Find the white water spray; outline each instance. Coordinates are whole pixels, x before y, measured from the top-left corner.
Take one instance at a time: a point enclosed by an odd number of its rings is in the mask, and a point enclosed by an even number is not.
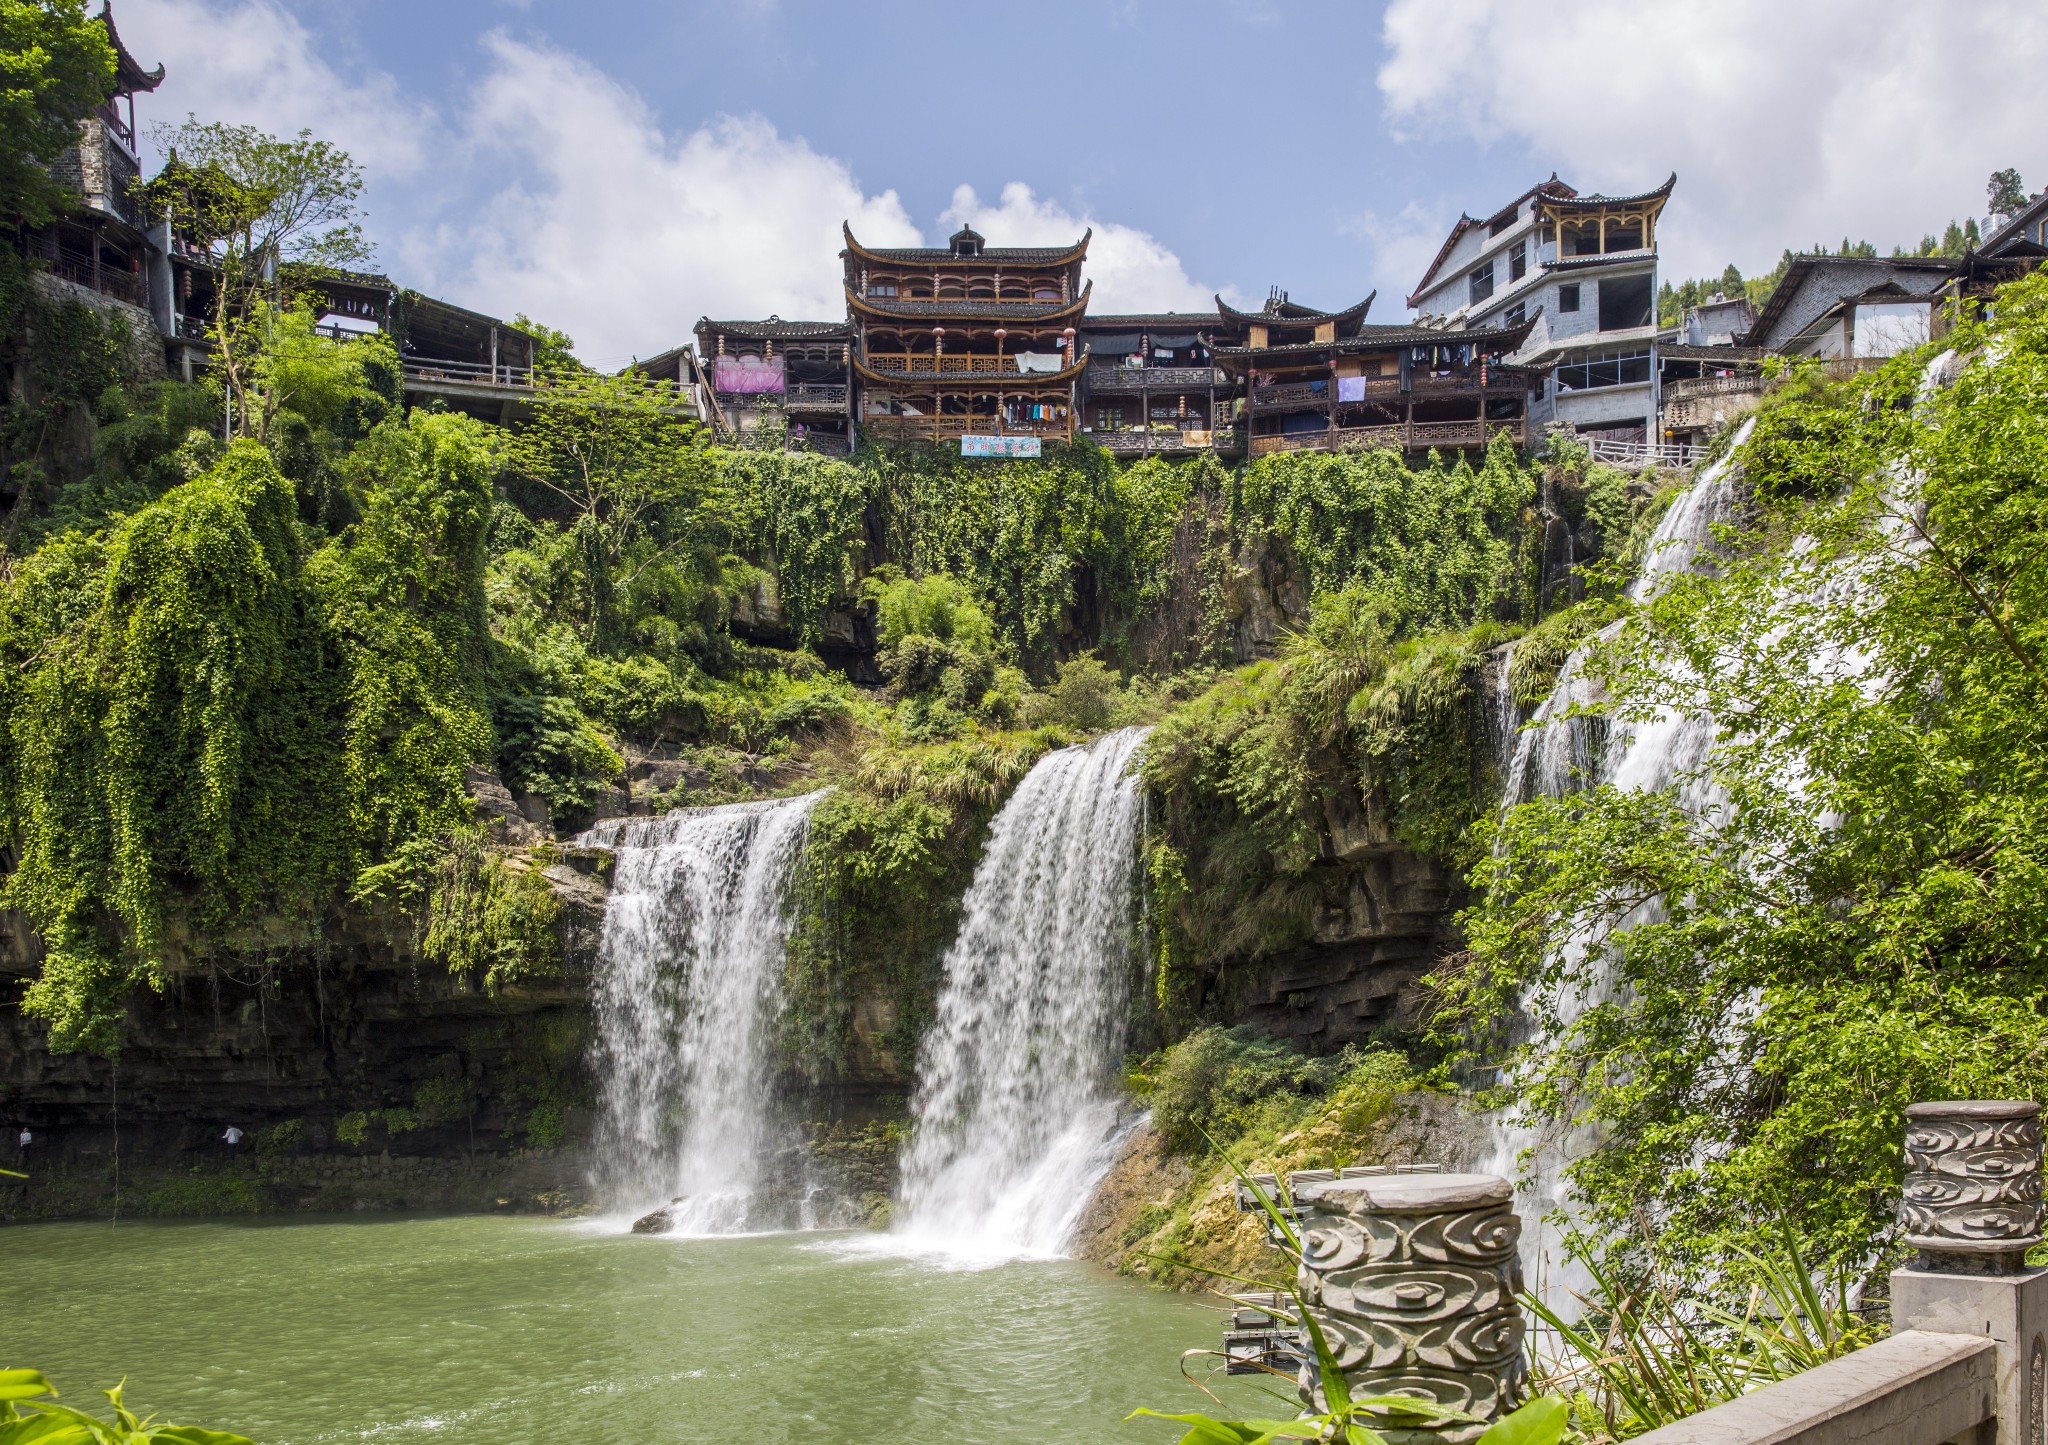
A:
[[[903,1160],[903,1210],[897,1236],[913,1246],[976,1263],[1062,1252],[1124,1132],[1114,1075],[1124,1039],[1141,793],[1131,767],[1145,730],[1131,729],[1049,755],[1035,766],[993,821],[990,839],[965,898],[959,933],[947,956],[934,1025],[924,1043],[914,1104],[918,1130]]]
[[[678,811],[659,817],[602,823],[581,841],[614,849],[616,865],[600,943],[596,1006],[603,1099],[602,1184],[612,1206],[639,1211],[674,1199],[672,1232],[717,1235],[760,1226],[755,1202],[764,1160],[777,1143],[767,1056],[788,932],[788,888],[820,792],[793,799]]]
[[[1549,695],[1519,737],[1504,786],[1503,809],[1538,796],[1558,797],[1605,782],[1624,789],[1657,791],[1677,785],[1679,805],[1694,816],[1705,816],[1725,803],[1718,786],[1698,772],[1717,731],[1714,719],[1702,712],[1666,713],[1636,722],[1570,715],[1573,708],[1604,700],[1583,666],[1592,650],[1624,624],[1617,621],[1567,658]],[[1586,1130],[1518,1122],[1504,1112],[1491,1116],[1484,1170],[1517,1179],[1518,1211],[1529,1224],[1523,1244],[1525,1274],[1553,1307],[1567,1310],[1592,1281],[1583,1268],[1563,1255],[1561,1231],[1550,1217],[1570,1213],[1571,1203],[1565,1174],[1569,1164],[1598,1143]],[[1628,590],[1631,600],[1646,601],[1678,574],[1694,573],[1712,565],[1715,526],[1727,518],[1735,498],[1734,462],[1753,425],[1745,420],[1723,457],[1702,472],[1670,506],[1656,529],[1644,567]],[[1566,1025],[1586,1009],[1612,998],[1617,981],[1612,956],[1584,932],[1564,940],[1559,953],[1572,984],[1556,1004]],[[1623,929],[1661,916],[1661,900],[1649,900],[1613,926]]]

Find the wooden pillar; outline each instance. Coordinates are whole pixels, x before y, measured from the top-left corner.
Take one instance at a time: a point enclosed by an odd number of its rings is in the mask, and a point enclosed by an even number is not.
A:
[[[499,379],[499,328],[494,324],[490,330],[490,350],[489,354],[490,372],[490,382],[495,385]]]
[[[1607,251],[1607,231],[1608,217],[1604,210],[1599,217],[1599,251],[1604,255]]]
[[[91,228],[91,261],[90,272],[91,288],[97,293],[101,288],[101,265],[100,226],[95,223]]]

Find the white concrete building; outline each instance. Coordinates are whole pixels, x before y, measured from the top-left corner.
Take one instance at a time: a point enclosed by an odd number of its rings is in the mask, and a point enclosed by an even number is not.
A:
[[[1462,216],[1408,301],[1422,325],[1458,330],[1507,327],[1534,320],[1526,343],[1509,361],[1543,368],[1549,373],[1530,410],[1531,428],[1565,422],[1587,437],[1642,443],[1657,438],[1656,221],[1675,184],[1675,174],[1656,190],[1626,197],[1584,196],[1553,176],[1484,219]]]

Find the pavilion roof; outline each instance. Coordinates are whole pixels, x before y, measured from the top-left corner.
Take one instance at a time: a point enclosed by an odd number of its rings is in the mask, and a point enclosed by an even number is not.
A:
[[[949,247],[877,248],[864,246],[855,238],[848,224],[842,223],[842,229],[847,251],[861,258],[895,264],[935,265],[985,260],[1007,262],[1027,266],[1057,266],[1081,261],[1085,256],[1092,233],[1092,227],[1074,244],[1063,247],[982,247],[975,255],[962,257]]]
[[[1301,326],[1329,322],[1344,323],[1356,320],[1362,321],[1376,298],[1376,291],[1342,311],[1323,311],[1288,301],[1284,295],[1268,301],[1262,310],[1255,312],[1241,311],[1231,307],[1219,296],[1215,297],[1219,315],[1222,319],[1243,325],[1280,326]]]
[[[103,0],[102,10],[98,18],[105,30],[116,57],[115,95],[153,92],[161,83],[165,75],[164,66],[160,63],[152,70],[145,70],[124,44],[113,21],[110,0]]]
[[[861,296],[851,288],[847,289],[848,304],[853,310],[878,318],[928,321],[949,319],[1041,321],[1074,316],[1085,310],[1092,288],[1092,282],[1069,301],[1034,302],[994,301],[961,298],[924,300],[881,300]]]
[[[711,333],[761,340],[820,340],[851,339],[852,329],[845,321],[786,320],[772,315],[764,320],[716,320],[701,317],[694,329],[698,334]]]

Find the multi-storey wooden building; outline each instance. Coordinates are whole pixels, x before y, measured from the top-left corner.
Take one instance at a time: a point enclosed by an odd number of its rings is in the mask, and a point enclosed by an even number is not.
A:
[[[868,248],[846,228],[842,257],[849,318],[854,334],[851,362],[859,387],[858,425],[864,434],[887,440],[940,440],[982,435],[1072,439],[1076,385],[1084,365],[1077,339],[1089,296],[1080,278],[1089,236],[1065,248],[991,247],[970,227],[953,234],[945,248]]]
[[[1105,314],[1084,318],[1079,331],[1085,367],[1080,386],[1081,436],[1121,456],[1209,451],[1235,456],[1243,451],[1235,416],[1241,391],[1230,375],[1215,365],[1212,348],[1242,343],[1242,336],[1220,312]]]
[[[788,445],[835,454],[849,453],[852,443],[851,356],[854,328],[844,321],[786,321],[773,315],[763,321],[699,321],[695,329],[703,379],[700,391],[702,413],[720,434],[740,441],[777,433]]]
[[[1244,335],[1241,344],[1214,348],[1214,364],[1243,388],[1240,429],[1250,456],[1288,450],[1378,446],[1411,450],[1483,448],[1502,432],[1524,443],[1530,394],[1536,374],[1503,360],[1526,340],[1530,324],[1455,332],[1408,325],[1373,326],[1365,321],[1373,296],[1337,313],[1301,306],[1276,291],[1261,312],[1240,312],[1218,303],[1222,319]]]

